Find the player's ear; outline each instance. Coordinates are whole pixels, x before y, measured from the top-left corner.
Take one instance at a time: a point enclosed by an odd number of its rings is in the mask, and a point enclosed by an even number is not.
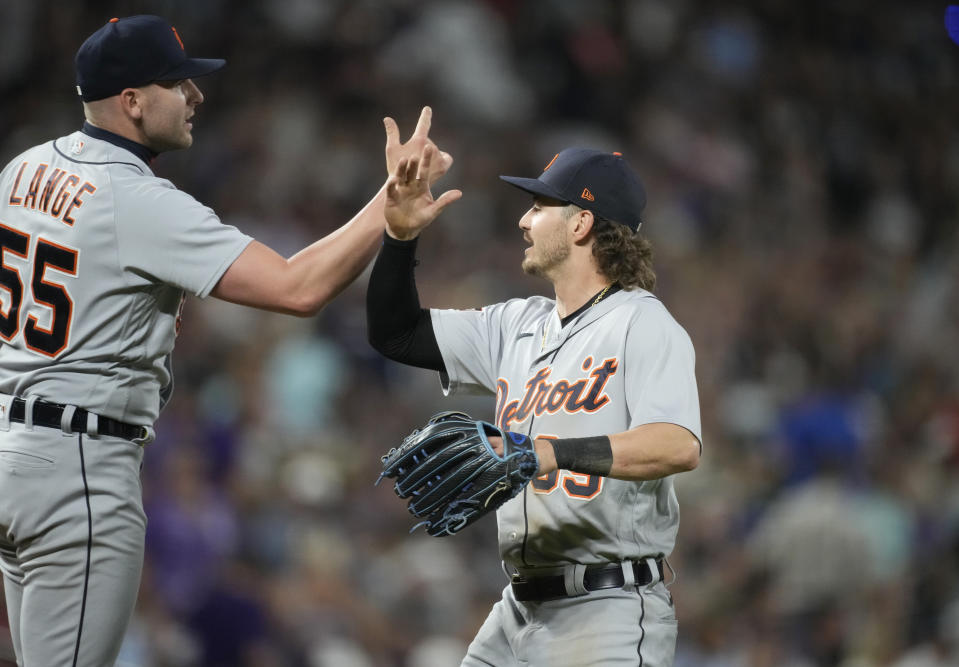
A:
[[[585,209],[581,209],[574,214],[571,220],[572,226],[570,230],[573,236],[574,242],[581,243],[587,239],[593,227],[595,219],[592,212]]]
[[[143,92],[135,88],[126,88],[118,94],[120,107],[126,115],[135,120],[140,120],[143,115],[143,109],[142,105],[143,97]]]

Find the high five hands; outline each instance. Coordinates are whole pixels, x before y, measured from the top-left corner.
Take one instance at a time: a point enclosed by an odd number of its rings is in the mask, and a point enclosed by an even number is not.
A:
[[[395,120],[390,117],[383,118],[386,132],[386,145],[385,149],[387,174],[392,175],[401,159],[419,157],[427,146],[432,146],[438,152],[438,158],[432,161],[432,171],[429,175],[429,181],[430,185],[447,172],[453,163],[452,157],[447,153],[439,150],[429,136],[431,125],[432,111],[429,106],[424,106],[414,131],[407,143],[401,143],[399,129]]]
[[[460,198],[463,193],[459,190],[449,190],[434,200],[430,188],[430,183],[444,173],[452,161],[448,155],[438,151],[433,143],[428,141],[419,156],[400,158],[387,183],[386,202],[384,211],[387,222],[387,233],[394,238],[401,240],[409,240],[414,238],[439,215],[446,206]],[[419,132],[428,108],[426,107],[414,136]],[[436,154],[439,153],[439,167],[433,167]],[[426,132],[429,126],[429,117],[426,116]]]

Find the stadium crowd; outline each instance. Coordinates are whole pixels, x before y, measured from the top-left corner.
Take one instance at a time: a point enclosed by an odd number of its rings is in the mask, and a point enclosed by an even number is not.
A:
[[[681,626],[676,667],[944,667],[959,664],[959,53],[942,28],[945,5],[856,0],[823,3],[681,0],[82,0],[5,0],[0,8],[0,153],[5,163],[23,148],[79,128],[82,111],[73,94],[72,56],[83,39],[111,16],[156,12],[176,24],[192,56],[226,57],[227,69],[197,81],[207,98],[196,116],[193,148],[158,158],[153,169],[214,208],[224,221],[289,254],[344,222],[384,181],[382,116],[393,115],[408,132],[424,103],[434,108],[433,137],[457,162],[439,187],[460,187],[466,194],[422,238],[417,276],[424,305],[472,308],[547,287],[519,270],[523,244],[516,223],[529,201],[497,179],[499,173],[536,173],[560,147],[579,145],[622,151],[645,179],[650,198],[643,230],[654,242],[660,297],[689,332],[696,347],[705,443],[701,467],[676,481],[683,514],[671,585]],[[381,454],[434,412],[455,408],[491,420],[491,399],[443,399],[437,376],[382,360],[365,341],[365,274],[315,320],[270,315],[210,299],[188,301],[174,359],[177,392],[160,419],[141,474],[149,523],[146,565],[136,615],[119,663],[124,667],[444,667],[457,661],[506,581],[497,559],[492,519],[446,540],[408,532],[414,522],[386,484],[374,487]],[[0,665],[13,664],[5,632],[0,627]]]

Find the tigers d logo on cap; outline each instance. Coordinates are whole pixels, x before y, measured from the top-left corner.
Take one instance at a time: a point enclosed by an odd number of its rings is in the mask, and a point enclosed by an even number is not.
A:
[[[137,15],[124,18],[113,18],[89,37],[81,46],[75,56],[77,91],[83,101],[94,101],[116,95],[126,88],[140,87],[155,81],[172,81],[197,77],[214,72],[225,65],[225,60],[192,58],[188,57],[180,35],[172,25],[161,17],[152,15]]]

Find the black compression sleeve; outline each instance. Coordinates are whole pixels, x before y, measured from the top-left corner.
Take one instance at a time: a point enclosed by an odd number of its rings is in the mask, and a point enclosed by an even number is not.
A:
[[[399,241],[384,233],[384,243],[372,269],[367,292],[367,308],[368,340],[375,349],[388,358],[409,365],[445,372],[445,368],[433,329],[429,310],[420,307],[414,276],[416,239],[409,241]]]
[[[581,438],[555,439],[551,441],[558,468],[586,474],[593,474],[603,476],[608,476],[611,470],[613,459],[610,439],[607,435]]]

